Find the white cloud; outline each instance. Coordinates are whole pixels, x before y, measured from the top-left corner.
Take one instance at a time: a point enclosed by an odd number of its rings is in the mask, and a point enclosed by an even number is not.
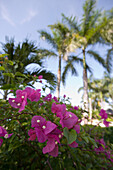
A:
[[[0,6],[1,12],[0,10],[2,18],[7,21],[10,25],[15,26],[15,24],[12,20],[6,7],[2,4]]]
[[[23,23],[31,21],[31,19],[35,17],[37,14],[38,13],[32,10],[29,10],[28,15],[28,16],[21,21],[21,24],[25,24]]]

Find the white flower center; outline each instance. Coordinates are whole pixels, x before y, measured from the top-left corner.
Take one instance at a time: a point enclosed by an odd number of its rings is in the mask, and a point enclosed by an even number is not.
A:
[[[45,127],[47,126],[42,126],[43,129],[47,128]]]
[[[21,97],[24,98],[24,96]]]
[[[71,113],[70,115],[69,113],[69,117],[72,117]]]
[[[62,135],[65,135],[63,133],[62,131]]]
[[[20,103],[18,103],[17,106],[20,106]]]
[[[56,142],[55,140],[55,144],[58,144],[57,140]]]
[[[61,138],[61,135],[59,135],[59,138]]]
[[[37,120],[37,123],[41,122],[39,121],[41,120]]]
[[[15,100],[12,100],[12,102],[15,102]]]
[[[8,138],[8,134],[5,134],[4,138]]]

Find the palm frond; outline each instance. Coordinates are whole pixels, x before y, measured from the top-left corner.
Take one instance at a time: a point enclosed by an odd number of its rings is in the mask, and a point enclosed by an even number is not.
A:
[[[83,16],[81,25],[82,29],[82,32],[83,36],[84,36],[89,28],[91,20],[92,20],[92,16],[94,15],[94,10],[96,2],[96,0],[86,0],[83,6],[84,13]]]
[[[78,89],[78,93],[83,90],[83,87],[81,87]]]
[[[32,76],[35,75],[40,76],[38,75],[42,75],[43,76],[43,80],[44,78],[54,89],[55,91],[56,86],[57,82],[56,84],[57,80],[56,75],[49,71],[43,68],[37,68],[37,69],[31,72],[32,71],[29,72],[28,70],[26,74],[30,74]],[[32,77],[31,77],[31,81],[32,81]],[[28,84],[30,81],[29,79]]]
[[[75,65],[81,63],[82,63],[82,59],[77,57],[77,56],[70,55],[69,57],[68,55],[68,60],[65,62],[66,64],[64,68],[64,70],[62,76],[62,81],[65,86],[65,83],[66,77],[69,71],[71,71],[71,74],[77,76],[78,76],[77,69],[76,71]]]
[[[37,49],[36,54],[37,52],[37,56],[41,59],[43,59],[45,57],[52,57],[50,56],[54,57],[52,56],[57,57],[57,55],[54,51],[46,49],[40,48],[41,49]]]
[[[62,21],[67,23],[70,27],[71,28],[75,29],[73,30],[75,31],[79,31],[80,29],[78,24],[76,20],[76,17],[71,16],[70,18],[65,16],[62,12],[62,17],[63,17]]]
[[[57,44],[55,43],[54,38],[50,33],[43,30],[38,31],[39,35],[40,33],[40,38],[41,38],[49,43],[53,48],[57,49]]]
[[[91,50],[89,50],[88,49],[87,54],[91,55],[89,56],[92,57],[97,61],[105,68],[106,68],[105,62],[103,58],[96,52]]]
[[[112,65],[113,61],[113,49],[109,49],[107,53],[106,63],[107,71],[110,73],[112,71],[113,63]]]

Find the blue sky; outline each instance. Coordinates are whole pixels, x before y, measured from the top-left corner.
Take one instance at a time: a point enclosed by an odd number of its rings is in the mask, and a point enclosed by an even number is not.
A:
[[[82,7],[82,6],[85,1],[86,0],[20,0],[0,0],[0,42],[5,42],[5,36],[8,36],[9,38],[14,37],[16,43],[21,42],[27,37],[31,40],[35,40],[39,46],[43,47],[48,47],[45,43],[41,42],[39,38],[39,35],[36,30],[45,29],[47,30],[47,25],[52,24],[53,24],[58,21],[61,21],[61,13],[63,13],[67,16],[77,16],[78,20],[81,18],[83,12]],[[83,85],[82,84],[82,68],[79,66],[77,66],[78,74],[79,72],[79,77],[72,77],[70,73],[68,75],[65,88],[61,84],[61,95],[65,94],[69,97],[73,99],[71,100],[73,105],[78,105],[80,102],[82,93],[80,94],[77,93],[78,88]],[[103,70],[101,66],[90,58],[88,58],[88,62],[92,68],[93,70],[94,76],[97,78],[101,78],[103,74]],[[58,63],[57,59],[46,59],[45,62],[45,67],[57,74],[57,71]],[[106,9],[107,10],[112,8],[113,6],[113,0],[98,0],[97,3],[97,8],[102,9]],[[99,51],[102,56],[105,56],[106,48],[101,46],[97,46],[95,47],[96,51]]]

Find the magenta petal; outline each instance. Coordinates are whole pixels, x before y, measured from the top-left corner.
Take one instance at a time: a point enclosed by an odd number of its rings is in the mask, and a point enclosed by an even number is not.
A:
[[[47,135],[48,134],[52,131],[58,126],[50,121],[47,121],[46,126],[45,130],[44,128],[44,133]]]
[[[47,139],[47,137],[41,129],[35,128],[37,138],[40,143],[42,143],[46,141]]]
[[[41,95],[40,90],[39,88],[38,90],[37,90],[32,93],[31,94],[29,99],[32,101],[36,101],[35,102],[39,101]]]
[[[55,139],[53,138],[48,138],[47,144],[43,149],[43,154],[45,154],[52,151],[55,147]]]
[[[7,135],[7,131],[1,126],[0,127],[0,137],[4,137],[5,135],[6,133]]]
[[[75,125],[73,129],[79,134],[80,132],[80,125]]]
[[[110,122],[107,122],[104,118],[103,124],[107,127],[109,127]]]
[[[3,141],[4,140],[0,138],[0,147],[2,145]]]
[[[45,124],[46,124],[46,120],[41,116],[33,116],[32,120],[31,121],[31,126],[34,127],[40,127]],[[40,122],[37,122],[38,119]]]
[[[108,116],[105,110],[103,108],[102,110],[101,108],[99,116],[100,114],[101,118],[102,119],[107,119]]]
[[[34,141],[36,138],[36,134],[35,130],[31,129],[28,131],[28,135],[30,136],[29,140]]]
[[[8,138],[9,138],[14,134],[12,133],[10,134],[8,134]]]
[[[24,110],[25,108],[26,103],[25,99],[22,103],[20,108],[18,112],[20,112]]]
[[[60,120],[60,124],[61,124],[63,128],[66,127],[69,129],[70,129],[77,123],[78,119],[78,117],[74,114],[70,112],[66,112],[66,114],[64,118]]]
[[[69,146],[74,148],[78,147],[78,143],[77,143],[74,141],[73,143],[69,144]]]
[[[32,134],[29,139],[30,141],[34,141],[36,138],[36,134]]]
[[[72,107],[76,110],[78,110],[78,107],[76,106]]]
[[[50,153],[49,151],[49,155],[54,156],[52,157],[57,157],[58,155],[58,145],[55,145],[55,147]]]

